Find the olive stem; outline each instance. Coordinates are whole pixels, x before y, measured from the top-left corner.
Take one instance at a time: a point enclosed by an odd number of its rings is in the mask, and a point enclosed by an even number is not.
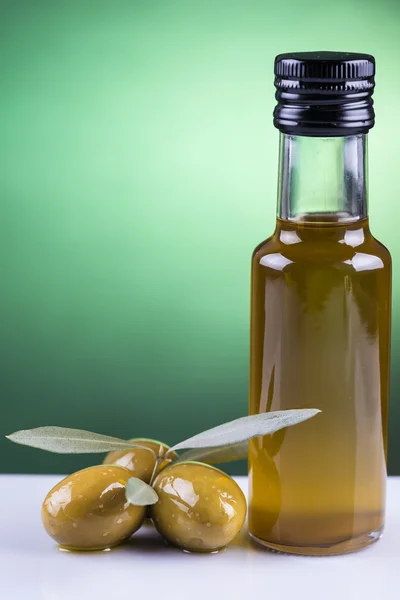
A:
[[[158,468],[161,462],[162,458],[163,457],[157,457],[150,480],[149,484],[151,487],[153,483],[158,470]]]
[[[157,474],[158,474],[159,467],[161,463],[169,463],[173,462],[174,459],[169,457],[168,456],[170,449],[166,451],[165,447],[161,445],[158,452],[158,456],[156,456],[156,460],[150,480],[149,484],[151,487],[153,483]]]
[[[164,454],[165,449],[164,449],[163,445],[160,445],[158,453],[150,480],[149,485],[151,486],[153,483],[158,471],[160,464],[166,460],[170,461],[170,459],[165,459]]]

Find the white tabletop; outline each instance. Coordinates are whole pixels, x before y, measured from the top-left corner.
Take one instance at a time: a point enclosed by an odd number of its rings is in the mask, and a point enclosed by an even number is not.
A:
[[[322,558],[312,558],[275,554],[255,547],[248,542],[245,530],[226,551],[213,555],[186,554],[176,549],[167,547],[151,527],[146,527],[133,537],[131,543],[108,552],[75,554],[58,551],[55,544],[43,530],[40,519],[40,505],[46,493],[61,477],[41,476],[2,475],[0,479],[0,598],[6,600],[115,600],[122,598],[176,600],[225,600],[266,598],[284,600],[370,600],[396,600],[400,595],[400,478],[390,478],[388,485],[387,525],[384,536],[379,542],[360,552],[345,556]],[[240,485],[246,490],[246,478],[238,478]]]

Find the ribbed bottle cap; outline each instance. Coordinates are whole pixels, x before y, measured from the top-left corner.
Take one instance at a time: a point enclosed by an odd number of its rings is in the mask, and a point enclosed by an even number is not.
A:
[[[282,132],[294,135],[317,136],[325,137],[351,135],[368,132],[374,125],[374,115],[372,95],[374,88],[375,60],[373,56],[367,54],[336,52],[307,52],[282,54],[276,57],[274,69],[277,105],[274,112],[274,125]]]

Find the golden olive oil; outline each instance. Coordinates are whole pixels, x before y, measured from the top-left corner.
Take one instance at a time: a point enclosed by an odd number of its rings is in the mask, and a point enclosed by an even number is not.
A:
[[[255,249],[252,262],[250,414],[305,407],[321,409],[321,414],[306,422],[268,436],[251,440],[249,456],[250,494],[249,527],[252,536],[272,548],[302,554],[327,554],[351,551],[362,547],[380,535],[384,519],[389,378],[391,267],[390,253],[370,233],[367,217],[355,222],[341,222],[340,215],[316,215],[293,221],[278,219],[275,234]]]

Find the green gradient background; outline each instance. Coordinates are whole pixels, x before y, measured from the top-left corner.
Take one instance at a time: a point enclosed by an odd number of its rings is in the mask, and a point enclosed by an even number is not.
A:
[[[374,234],[391,249],[394,260],[394,305],[390,472],[400,473],[399,372],[400,280],[397,267],[400,256],[398,175],[400,129],[397,104],[400,97],[400,2],[385,0],[288,1],[275,3],[254,0],[113,2],[1,1],[0,30],[0,158],[2,291],[1,296],[1,435],[18,429],[53,423],[128,437],[142,435],[172,442],[247,412],[249,289],[249,265],[252,248],[273,231],[275,209],[278,132],[272,127],[273,93],[272,59],[278,52],[317,49],[371,52],[376,56],[378,67],[376,99],[377,126],[370,136],[370,209]],[[64,472],[92,463],[93,457],[56,456],[12,445],[1,437],[0,444],[0,472]]]

